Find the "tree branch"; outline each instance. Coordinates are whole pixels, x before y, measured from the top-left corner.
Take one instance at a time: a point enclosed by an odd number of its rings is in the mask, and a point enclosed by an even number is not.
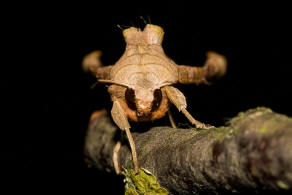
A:
[[[168,127],[155,127],[144,133],[133,133],[133,137],[136,145],[140,167],[147,169],[155,175],[162,186],[168,189],[170,193],[177,194],[187,194],[212,193],[216,194],[226,192],[240,192],[244,193],[251,192],[263,192],[266,190],[277,190],[289,192],[292,187],[292,119],[286,116],[272,112],[269,108],[257,108],[239,114],[228,122],[227,126],[205,130],[189,129],[175,129]],[[101,170],[114,171],[112,160],[113,149],[120,131],[113,123],[107,115],[105,111],[93,114],[88,129],[85,146],[85,152],[88,164],[96,167]],[[129,147],[125,140],[119,152],[119,165],[128,168],[133,168],[133,164]]]

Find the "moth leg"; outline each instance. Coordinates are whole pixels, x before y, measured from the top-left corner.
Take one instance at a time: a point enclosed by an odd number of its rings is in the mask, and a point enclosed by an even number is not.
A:
[[[209,84],[208,80],[209,80],[215,77],[222,77],[226,72],[227,66],[227,62],[226,57],[222,55],[215,52],[210,51],[206,53],[207,58],[203,67],[198,67],[188,66],[182,65],[178,66],[178,79],[179,83],[186,84],[194,83],[195,84]]]
[[[180,111],[186,116],[188,120],[198,128],[202,128],[207,129],[213,127],[209,125],[207,125],[198,121],[192,117],[192,116],[186,109],[187,106],[186,99],[182,92],[180,92],[177,88],[170,86],[166,86],[162,88],[164,88],[169,99],[177,108]]]
[[[168,110],[168,115],[172,128],[177,128],[177,127],[174,120],[173,116],[170,110]]]
[[[136,174],[137,173],[139,172],[139,168],[138,163],[136,149],[134,141],[132,135],[130,131],[130,126],[126,115],[123,109],[118,100],[114,100],[113,105],[111,112],[112,117],[114,121],[118,126],[121,130],[125,130],[130,146],[133,160],[135,169]],[[117,146],[116,145],[114,153],[116,156],[113,157],[116,158],[116,163],[118,162],[117,159],[117,154],[119,147]],[[117,166],[118,168],[118,165],[114,165]]]
[[[132,155],[133,160],[135,169],[135,172],[138,173],[139,171],[139,167],[137,157],[136,149],[134,141],[129,128],[125,128],[126,134],[128,138],[130,144]]]
[[[89,72],[90,73],[98,79],[110,80],[110,75],[111,67],[113,66],[105,66],[103,67],[101,60],[102,52],[98,50],[96,51],[94,51],[88,54],[83,58],[82,67],[85,72]]]
[[[227,68],[227,61],[226,57],[213,51],[210,51],[206,53],[206,56],[207,58],[203,67],[206,75],[206,79],[209,79],[213,77],[221,77],[224,75],[225,75]]]
[[[95,76],[97,71],[97,68],[102,66],[102,64],[100,58],[102,54],[102,52],[98,50],[97,51],[93,51],[85,56],[83,59],[82,63],[82,67],[85,72],[89,72],[93,75]]]
[[[118,160],[118,153],[120,149],[121,145],[121,141],[119,140],[116,144],[113,151],[113,162],[116,174],[120,174],[121,171],[120,170]]]

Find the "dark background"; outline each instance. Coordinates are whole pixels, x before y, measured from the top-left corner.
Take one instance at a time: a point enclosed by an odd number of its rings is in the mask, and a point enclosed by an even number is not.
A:
[[[15,183],[17,180],[26,189],[59,192],[60,190],[73,192],[80,190],[86,194],[93,192],[98,195],[101,190],[107,190],[108,194],[123,194],[122,178],[92,169],[88,169],[83,159],[83,146],[88,120],[92,111],[110,107],[111,103],[105,86],[99,85],[94,89],[89,89],[95,80],[81,70],[82,57],[93,50],[103,50],[102,61],[106,65],[115,63],[123,53],[125,45],[119,25],[123,27],[132,26],[143,28],[145,25],[140,15],[148,22],[162,26],[166,32],[163,44],[166,54],[178,64],[195,65],[203,65],[206,51],[213,50],[226,56],[229,64],[227,76],[210,86],[200,86],[190,85],[180,86],[181,91],[186,95],[190,113],[200,121],[218,126],[223,125],[225,121],[242,111],[259,106],[266,106],[277,112],[292,116],[291,101],[292,61],[291,56],[291,15],[288,5],[263,4],[259,5],[251,4],[216,4],[208,3],[204,5],[180,2],[161,4],[146,2],[139,4],[117,4],[113,2],[108,5],[76,4],[61,5],[57,4],[29,4],[7,7],[11,11],[3,15],[6,35],[3,41],[8,41],[6,49],[9,63],[1,67],[2,110],[8,117],[3,120],[9,124],[2,141],[5,145],[2,160],[8,164],[4,167],[9,173],[9,182]],[[189,127],[188,123],[181,114],[174,111],[180,127]],[[166,119],[159,125],[169,125]]]

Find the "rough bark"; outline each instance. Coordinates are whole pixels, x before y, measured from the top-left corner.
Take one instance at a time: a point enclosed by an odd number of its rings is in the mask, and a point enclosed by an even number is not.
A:
[[[153,173],[158,179],[161,185],[168,189],[171,194],[214,194],[231,192],[250,193],[259,193],[267,191],[278,191],[291,193],[292,183],[292,118],[276,113],[266,108],[257,108],[239,114],[228,122],[226,126],[204,130],[199,130],[194,128],[188,129],[175,129],[168,127],[155,127],[143,133],[133,133],[134,139],[137,149],[139,165]],[[98,112],[93,115],[88,129],[85,146],[85,152],[88,164],[97,167],[98,169],[113,172],[112,152],[120,131],[105,112]],[[133,168],[130,150],[125,140],[119,152],[119,165],[128,168]]]

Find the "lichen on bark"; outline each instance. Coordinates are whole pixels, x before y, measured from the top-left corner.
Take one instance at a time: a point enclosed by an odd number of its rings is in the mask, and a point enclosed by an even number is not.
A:
[[[124,181],[125,185],[125,195],[141,195],[145,194],[150,195],[166,195],[169,193],[168,192],[165,188],[161,187],[156,178],[152,173],[147,170],[142,168],[143,169],[139,169],[139,173],[137,175],[133,169],[128,169],[130,170],[125,169],[122,173],[125,177]]]

